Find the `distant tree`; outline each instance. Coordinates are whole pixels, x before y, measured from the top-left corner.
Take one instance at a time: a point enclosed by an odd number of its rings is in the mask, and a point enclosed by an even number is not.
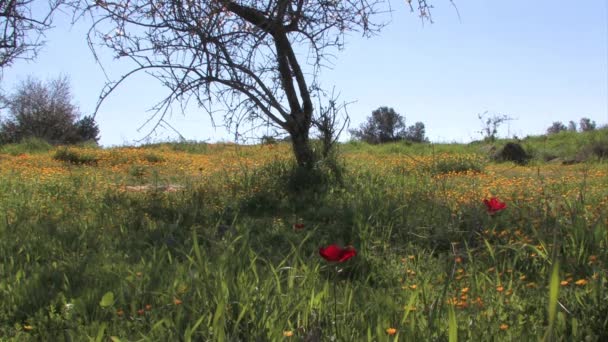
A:
[[[569,121],[568,127],[568,131],[575,132],[577,131],[577,125],[574,121],[570,120],[572,121]]]
[[[562,122],[556,121],[547,129],[547,134],[554,134],[558,133],[562,131],[566,131],[567,129],[567,128]]]
[[[34,137],[42,139],[53,144],[67,144],[90,140],[98,141],[99,130],[92,117],[85,116],[80,121],[78,109],[72,102],[72,97],[68,79],[64,76],[45,83],[30,77],[18,85],[14,93],[5,97],[4,101],[8,110],[8,118],[0,124],[0,142],[5,143],[11,143],[18,142],[25,138]]]
[[[422,142],[428,142],[428,138],[425,135],[425,127],[424,123],[420,122],[417,122],[413,125],[408,127],[408,128],[405,135],[405,139],[409,141],[421,143]]]
[[[92,141],[97,142],[99,139],[100,129],[95,121],[93,116],[85,116],[76,122],[75,121],[76,138],[75,142],[84,141]]]
[[[482,129],[478,132],[483,135],[485,140],[491,141],[495,141],[498,133],[498,128],[505,122],[513,120],[514,119],[506,115],[497,114],[491,115],[487,111],[477,116],[482,123]]]
[[[33,0],[0,0],[0,71],[4,68],[11,65],[14,60],[18,58],[30,59],[35,57],[43,43],[41,38],[45,31],[51,27],[51,21],[53,12],[63,3],[63,0],[48,0],[44,6],[44,0],[39,1]]]
[[[359,129],[353,129],[350,132],[355,138],[372,144],[385,143],[400,140],[405,138],[407,134],[404,117],[397,113],[393,108],[385,107],[379,107],[378,109],[374,110],[366,122],[361,125]]]
[[[592,121],[588,118],[584,117],[580,119],[579,127],[582,132],[592,131],[596,129],[596,122],[594,121]]]

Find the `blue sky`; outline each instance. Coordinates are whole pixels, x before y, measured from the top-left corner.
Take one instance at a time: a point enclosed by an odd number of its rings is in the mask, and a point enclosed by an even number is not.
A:
[[[327,89],[335,88],[341,95],[341,101],[352,102],[348,107],[352,128],[358,127],[373,110],[381,106],[391,107],[404,116],[408,125],[418,121],[425,123],[428,135],[434,142],[466,142],[480,138],[481,123],[476,115],[485,111],[507,115],[515,119],[501,127],[499,136],[520,136],[542,134],[553,121],[577,121],[582,117],[588,117],[600,124],[608,124],[608,1],[596,0],[577,3],[564,0],[515,0],[509,1],[455,0],[461,19],[447,0],[435,0],[434,25],[422,24],[415,14],[410,14],[403,1],[392,1],[392,22],[377,36],[367,40],[353,33],[347,40],[346,50],[336,55],[334,68],[324,70],[321,77],[322,83]],[[106,79],[100,67],[96,65],[85,39],[88,23],[84,22],[70,27],[68,16],[60,16],[55,20],[56,27],[46,35],[47,44],[34,62],[19,61],[4,72],[1,87],[8,92],[29,74],[45,80],[62,74],[70,77],[75,101],[83,114],[92,113]],[[150,133],[151,125],[139,129],[151,114],[147,110],[163,96],[165,90],[147,76],[141,75],[129,80],[103,104],[96,117],[101,130],[101,145],[108,146],[132,143]],[[185,115],[175,112],[168,121],[188,140],[229,141],[234,137],[222,128],[213,128],[208,115],[198,108],[189,108]],[[102,57],[110,75],[116,78],[129,69],[124,62],[112,62],[110,55]],[[155,140],[174,139],[178,136],[169,130],[160,130],[151,137]]]

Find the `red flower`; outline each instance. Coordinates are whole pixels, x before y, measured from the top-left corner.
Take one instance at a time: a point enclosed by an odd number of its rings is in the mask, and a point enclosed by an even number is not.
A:
[[[488,200],[489,199],[484,199],[483,201],[486,206],[489,213],[493,214],[506,208],[506,203],[502,202],[497,198],[493,197]]]
[[[319,254],[328,261],[332,261],[343,262],[357,255],[357,252],[355,248],[351,246],[347,246],[346,248],[342,248],[335,244],[330,245],[325,248],[321,247],[319,250]]]
[[[296,223],[294,225],[293,223],[293,228],[296,232],[297,231],[304,229],[304,227],[305,227],[303,223]]]

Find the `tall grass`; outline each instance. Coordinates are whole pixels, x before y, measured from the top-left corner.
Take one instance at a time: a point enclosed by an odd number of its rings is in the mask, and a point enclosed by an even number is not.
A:
[[[167,145],[127,151],[101,152],[99,164],[72,165],[53,160],[51,155],[0,158],[0,303],[0,336],[7,340],[89,340],[275,341],[289,339],[308,341],[479,340],[605,340],[608,329],[607,308],[608,223],[606,175],[602,163],[586,164],[584,180],[572,167],[539,166],[513,169],[485,163],[478,172],[439,172],[412,164],[416,172],[395,172],[395,167],[377,167],[394,156],[370,149],[366,160],[359,151],[346,151],[341,163],[320,165],[313,175],[303,175],[289,161],[277,160],[258,165],[244,161],[269,152],[256,147],[233,153],[209,146],[209,153],[224,161],[226,169],[207,174],[191,163],[197,152],[171,152]],[[318,255],[319,247],[334,243],[356,247],[358,255],[344,263],[328,263]],[[490,215],[481,202],[491,192],[507,202],[507,209]],[[137,174],[137,184],[169,184],[181,187],[132,187],[131,168],[142,163],[156,171]],[[449,156],[438,153],[411,155],[418,160],[445,163]],[[469,158],[463,154],[455,147],[454,158]],[[227,157],[243,159],[230,166]],[[388,328],[396,329],[395,335],[388,335]]]

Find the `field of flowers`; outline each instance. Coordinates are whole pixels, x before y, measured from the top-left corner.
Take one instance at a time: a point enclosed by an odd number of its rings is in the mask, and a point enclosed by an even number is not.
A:
[[[372,148],[344,150],[332,165],[321,164],[313,176],[304,177],[292,168],[289,144],[242,146],[227,144],[160,144],[152,146],[115,148],[59,147],[49,150],[0,154],[0,340],[106,340],[263,341],[288,340],[310,341],[531,340],[605,341],[608,337],[608,167],[604,160],[568,165],[534,162],[526,166],[492,163],[483,154],[472,152],[397,149],[394,153],[376,153]]]

